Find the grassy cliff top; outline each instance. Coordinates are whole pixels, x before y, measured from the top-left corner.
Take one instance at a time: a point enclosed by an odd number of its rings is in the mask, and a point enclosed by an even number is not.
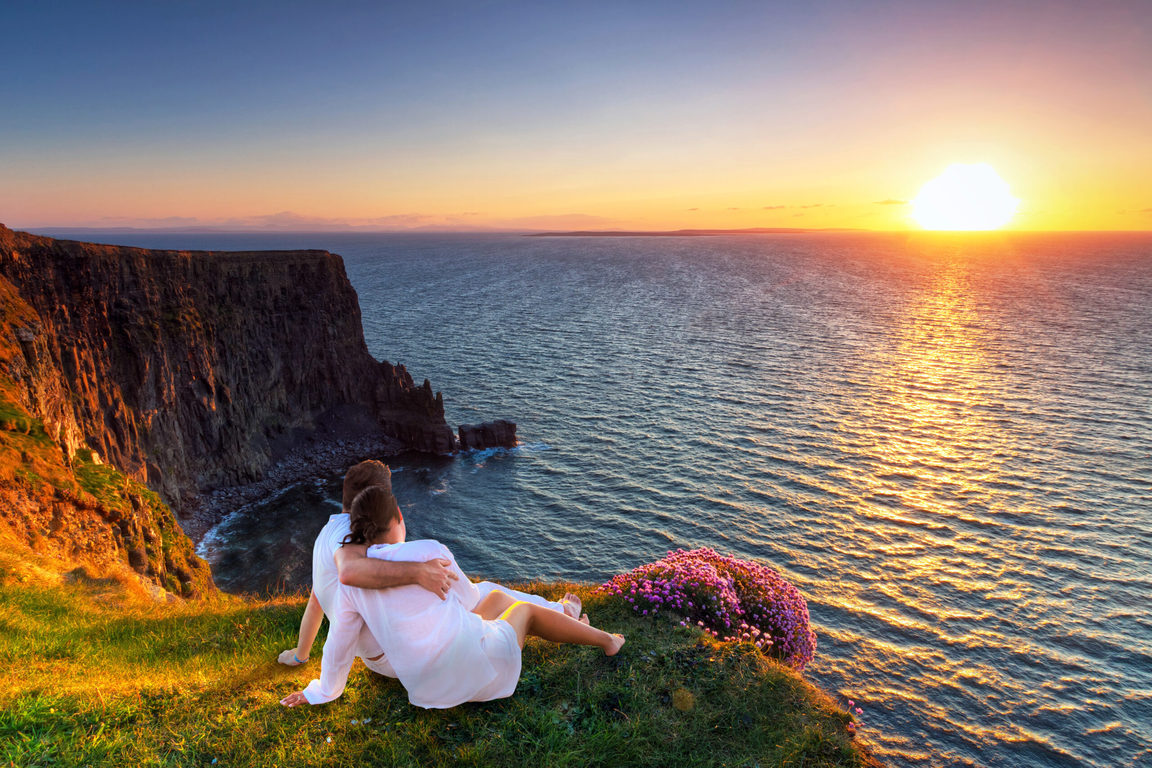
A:
[[[165,604],[146,599],[134,583],[84,576],[53,577],[18,549],[0,546],[0,601],[4,606],[0,645],[0,765],[310,766],[314,765],[639,766],[875,766],[847,733],[850,715],[795,672],[762,656],[750,644],[724,644],[667,621],[637,617],[618,599],[593,595],[590,585],[536,584],[518,585],[556,598],[569,587],[581,595],[594,624],[627,634],[628,642],[619,656],[607,659],[596,649],[530,641],[524,652],[523,675],[513,698],[439,711],[412,707],[398,682],[370,674],[357,662],[344,697],[328,705],[284,710],[277,701],[318,675],[320,642],[310,663],[293,669],[275,664],[276,653],[293,645],[304,600],[298,596],[256,600],[219,595],[205,600]]]

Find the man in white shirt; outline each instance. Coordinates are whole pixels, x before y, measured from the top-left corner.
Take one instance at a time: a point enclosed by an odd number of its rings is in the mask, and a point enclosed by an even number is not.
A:
[[[369,460],[355,465],[346,473],[342,493],[342,513],[332,515],[317,537],[313,550],[313,587],[300,627],[297,647],[281,652],[278,661],[291,667],[307,662],[316,636],[325,615],[332,617],[340,584],[369,589],[383,589],[416,584],[445,600],[458,576],[453,562],[442,557],[422,562],[391,561],[367,557],[367,545],[341,544],[350,532],[349,511],[353,499],[368,486],[379,485],[391,490],[391,474],[389,468],[379,461]],[[365,625],[357,638],[356,653],[370,670],[391,677],[395,674],[380,645]],[[515,598],[565,613],[578,619],[581,605],[578,597],[569,593],[562,602],[547,601],[540,597],[499,587]],[[482,582],[474,586],[481,599],[499,585],[490,582]]]

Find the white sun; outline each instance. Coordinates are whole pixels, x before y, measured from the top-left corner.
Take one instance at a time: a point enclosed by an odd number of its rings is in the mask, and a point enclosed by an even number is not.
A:
[[[1011,195],[1009,186],[987,163],[950,165],[940,176],[924,184],[919,193],[913,200],[911,217],[923,228],[929,230],[959,230],[970,231],[998,229],[1008,223],[1016,212],[1020,201]]]

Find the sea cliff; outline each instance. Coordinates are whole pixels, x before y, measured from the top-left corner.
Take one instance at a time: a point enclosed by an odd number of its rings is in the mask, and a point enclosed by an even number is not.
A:
[[[11,501],[3,516],[14,536],[74,560],[123,561],[156,584],[182,594],[203,589],[206,580],[190,578],[204,567],[183,542],[175,560],[169,540],[184,539],[164,504],[198,534],[206,522],[191,515],[213,492],[257,483],[271,474],[285,482],[284,466],[308,470],[300,455],[409,450],[448,453],[458,440],[444,420],[443,400],[427,380],[418,386],[403,366],[375,360],[366,349],[357,297],[339,256],[323,251],[226,253],[151,250],[59,240],[0,228],[0,361],[1,431],[7,453],[0,490]],[[108,494],[109,482],[122,487]]]

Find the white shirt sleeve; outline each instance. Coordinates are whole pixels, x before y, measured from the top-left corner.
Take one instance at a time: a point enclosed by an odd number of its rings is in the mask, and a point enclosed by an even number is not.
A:
[[[338,698],[344,690],[356,653],[357,641],[364,622],[345,593],[345,588],[341,587],[337,597],[335,614],[330,617],[329,631],[323,650],[320,679],[313,679],[302,693],[311,705],[326,703]]]

